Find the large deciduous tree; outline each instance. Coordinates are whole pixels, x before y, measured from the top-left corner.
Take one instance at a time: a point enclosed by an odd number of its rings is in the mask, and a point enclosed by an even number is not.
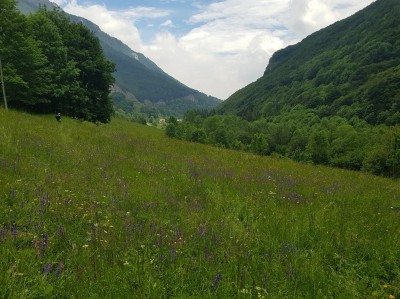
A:
[[[56,10],[49,11],[44,7],[37,12],[26,17],[17,12],[15,0],[1,0],[0,5],[1,14],[0,23],[0,53],[4,66],[4,76],[10,100],[11,107],[42,113],[59,112],[71,116],[95,122],[109,122],[113,112],[112,102],[109,96],[110,88],[114,81],[112,74],[115,70],[114,65],[105,58],[99,41],[91,31],[82,24],[78,23],[72,23],[62,11]]]

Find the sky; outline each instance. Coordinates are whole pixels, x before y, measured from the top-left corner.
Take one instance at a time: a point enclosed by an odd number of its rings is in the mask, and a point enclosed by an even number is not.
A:
[[[99,26],[103,31],[127,44],[132,50],[143,54],[154,62],[167,73],[187,86],[224,100],[236,91],[246,86],[262,76],[272,54],[282,48],[299,42],[308,35],[333,23],[351,15],[372,3],[374,0],[51,0],[69,13],[86,18]]]

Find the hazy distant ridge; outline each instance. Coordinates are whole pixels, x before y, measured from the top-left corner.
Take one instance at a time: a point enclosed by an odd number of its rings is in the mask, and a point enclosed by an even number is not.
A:
[[[186,86],[166,73],[153,62],[142,54],[134,51],[121,41],[105,33],[95,24],[83,18],[71,15],[68,16],[75,22],[81,22],[91,30],[92,30],[99,39],[106,57],[116,65],[116,71],[114,74],[116,81],[114,90],[120,90],[114,95],[115,105],[119,108],[133,112],[129,109],[137,109],[136,105],[140,102],[140,106],[149,106],[158,109],[163,113],[179,116],[189,109],[211,109],[218,105],[221,101],[214,97],[205,94]],[[30,13],[36,11],[40,5],[45,5],[51,9],[58,6],[47,0],[34,1],[32,0],[18,0],[18,8],[24,13]]]

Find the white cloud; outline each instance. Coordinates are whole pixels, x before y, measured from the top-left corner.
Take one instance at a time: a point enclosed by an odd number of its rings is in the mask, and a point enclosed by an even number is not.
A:
[[[114,15],[119,17],[128,18],[132,20],[136,20],[145,18],[154,19],[162,17],[168,16],[170,12],[166,10],[163,10],[152,7],[145,7],[139,6],[141,7],[130,7],[130,8],[123,11],[119,11],[113,12]]]
[[[68,2],[68,0],[53,0],[50,2],[52,2],[60,6]]]
[[[168,20],[164,22],[160,25],[163,27],[174,27],[173,21],[172,20]]]
[[[170,11],[148,7],[130,7],[123,11],[111,11],[104,5],[78,5],[76,0],[57,0],[67,12],[84,17],[99,25],[102,30],[126,43],[134,50],[141,52],[150,58],[169,74],[188,86],[224,99],[234,92],[260,77],[266,68],[269,59],[275,51],[300,40],[309,34],[351,14],[370,4],[374,0],[226,0],[199,6],[200,12],[186,19],[193,29],[179,36],[165,29],[174,30],[175,23]],[[161,18],[163,22],[159,31],[151,42],[144,44],[136,24],[142,18],[151,19]]]

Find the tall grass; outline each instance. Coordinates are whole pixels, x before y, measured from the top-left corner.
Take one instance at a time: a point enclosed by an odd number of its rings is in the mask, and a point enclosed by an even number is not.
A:
[[[370,175],[297,163],[167,139],[162,131],[120,120],[101,126],[65,118],[60,124],[51,116],[34,116],[0,109],[0,298],[317,298],[386,298],[400,296],[400,233],[400,182]]]

